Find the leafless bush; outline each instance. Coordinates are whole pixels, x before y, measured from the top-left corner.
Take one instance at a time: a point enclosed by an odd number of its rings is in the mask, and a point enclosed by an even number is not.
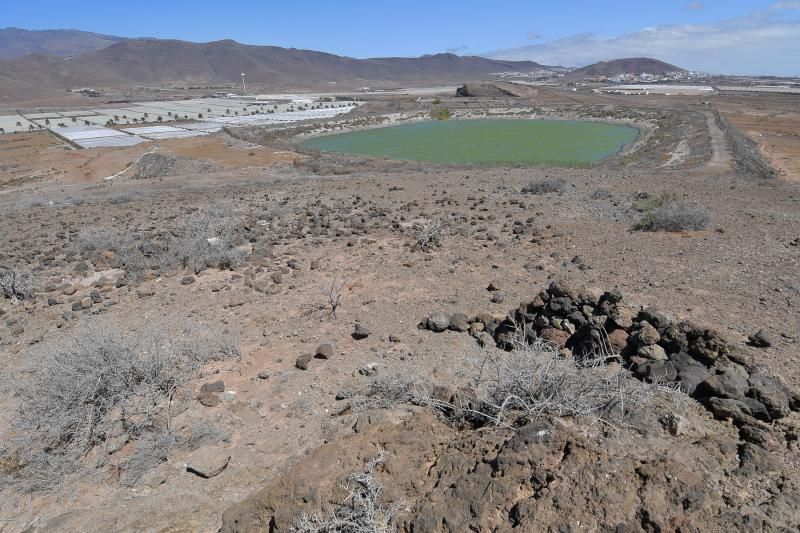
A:
[[[19,270],[6,268],[0,266],[0,295],[14,301],[18,301],[33,298],[33,291],[31,277],[28,273]]]
[[[416,405],[428,405],[427,399],[430,395],[430,391],[423,381],[412,376],[403,375],[401,376],[389,376],[376,379],[352,397],[351,404],[353,411],[358,412],[373,409],[387,409],[409,404]]]
[[[56,489],[64,477],[78,472],[86,455],[96,446],[104,444],[112,437],[124,437],[135,440],[142,435],[156,436],[170,433],[172,407],[186,384],[208,360],[228,356],[235,351],[228,342],[215,346],[203,341],[200,335],[188,335],[193,342],[178,341],[155,328],[148,326],[134,333],[125,334],[109,323],[95,323],[69,337],[43,346],[32,357],[28,367],[15,376],[11,384],[19,409],[15,418],[16,448],[22,450],[22,468],[11,477],[28,490]],[[225,354],[219,352],[224,344]]]
[[[319,291],[319,296],[308,302],[300,306],[301,316],[303,318],[323,317],[336,318],[336,313],[343,300],[343,290],[346,284],[346,280],[338,281],[335,275],[330,283],[322,286]]]
[[[644,213],[643,217],[635,224],[635,229],[646,231],[667,231],[671,232],[684,231],[693,231],[705,229],[709,222],[709,214],[705,208],[677,200],[669,200]]]
[[[610,200],[614,198],[614,193],[607,189],[603,188],[599,188],[594,190],[591,195],[591,199],[596,200]]]
[[[169,243],[161,259],[162,268],[177,264],[185,268],[192,268],[196,273],[207,267],[226,268],[234,269],[239,263],[241,254],[235,246],[236,236],[236,222],[232,215],[223,211],[211,210],[205,213],[192,216],[186,223],[181,237]]]
[[[130,487],[134,486],[144,475],[166,461],[170,450],[174,443],[174,439],[172,435],[164,431],[152,431],[145,434],[137,441],[135,452],[123,465],[123,472],[121,476],[121,481],[123,485]]]
[[[132,246],[132,240],[129,235],[120,232],[113,228],[95,227],[90,227],[79,231],[76,243],[78,251],[82,253],[100,251],[111,251],[118,252],[126,249]]]
[[[326,516],[320,515],[301,515],[293,529],[294,533],[390,533],[393,529],[392,522],[403,505],[399,500],[388,505],[381,503],[383,487],[373,476],[374,468],[385,462],[387,454],[385,450],[380,450],[379,454],[368,462],[362,472],[351,474],[341,486],[347,491],[348,495],[335,511]]]
[[[522,193],[538,195],[550,193],[556,193],[560,194],[566,191],[568,187],[568,183],[562,178],[542,178],[538,179],[532,180],[521,190]]]
[[[426,252],[435,247],[440,247],[446,235],[445,227],[442,221],[438,219],[425,219],[413,225],[413,235],[415,240],[414,249]]]
[[[529,344],[508,352],[487,352],[486,359],[477,380],[477,387],[482,394],[481,401],[483,414],[500,425],[520,414],[530,418],[537,418],[545,415],[577,417],[585,417],[613,424],[623,422],[632,409],[642,407],[658,392],[659,387],[638,381],[619,365],[607,366],[607,356],[585,357],[579,361],[561,356],[557,348],[538,339]]]

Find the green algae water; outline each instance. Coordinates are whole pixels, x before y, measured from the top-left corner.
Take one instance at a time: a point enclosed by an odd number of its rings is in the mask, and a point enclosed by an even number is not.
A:
[[[466,120],[427,121],[313,138],[303,142],[302,146],[315,150],[405,160],[451,163],[573,166],[585,166],[609,157],[637,138],[638,130],[630,126],[597,122],[566,120],[482,119]]]

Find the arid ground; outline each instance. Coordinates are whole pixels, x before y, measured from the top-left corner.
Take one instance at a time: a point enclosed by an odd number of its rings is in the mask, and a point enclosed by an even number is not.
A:
[[[305,124],[280,130],[234,129],[205,137],[165,141],[122,176],[106,181],[154,146],[75,150],[46,133],[0,136],[0,267],[19,273],[27,285],[0,298],[0,531],[328,531],[319,524],[350,520],[364,532],[384,520],[399,531],[793,531],[800,527],[800,100],[797,96],[732,94],[706,97],[622,97],[542,89],[528,98],[376,97],[353,113],[322,124]],[[454,166],[309,153],[295,147],[310,132],[357,128],[425,116],[438,106],[465,116],[548,116],[629,122],[642,128],[637,144],[600,164],[582,168]],[[636,225],[665,204],[705,218],[694,228],[651,232]],[[524,384],[553,377],[562,385],[531,392]]]

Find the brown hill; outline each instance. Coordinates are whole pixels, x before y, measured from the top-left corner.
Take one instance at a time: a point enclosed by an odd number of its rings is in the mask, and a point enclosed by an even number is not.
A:
[[[231,40],[203,43],[193,43],[184,41],[135,39],[117,43],[100,50],[67,59],[47,58],[37,55],[0,62],[0,92],[12,83],[29,85],[59,90],[75,87],[183,83],[222,83],[239,82],[242,71],[247,73],[247,80],[253,83],[281,86],[312,87],[333,81],[368,82],[381,81],[404,82],[452,82],[487,77],[494,73],[511,70],[528,70],[538,68],[538,64],[531,62],[513,62],[444,54],[428,55],[416,58],[385,58],[357,59],[320,52],[267,46],[244,45]]]
[[[28,30],[9,27],[0,30],[0,58],[9,58],[20,57],[30,54],[42,54],[59,57],[66,57],[96,51],[123,40],[123,38],[76,30]]]
[[[598,77],[608,77],[626,74],[645,74],[662,75],[671,72],[680,72],[685,70],[681,68],[652,58],[624,58],[609,61],[605,61],[586,66],[572,71],[571,77],[577,78]]]

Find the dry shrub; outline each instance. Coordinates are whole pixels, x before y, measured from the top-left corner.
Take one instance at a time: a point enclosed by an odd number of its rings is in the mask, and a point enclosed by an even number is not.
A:
[[[192,216],[186,223],[181,237],[170,242],[166,248],[161,259],[162,267],[178,265],[198,272],[207,267],[234,269],[239,263],[242,254],[235,246],[237,236],[235,218],[231,214],[221,210],[209,210],[208,212]]]
[[[568,183],[562,178],[543,178],[532,180],[521,190],[521,193],[538,195],[550,193],[556,193],[560,194],[566,191],[568,187]]]
[[[682,201],[670,196],[655,200],[645,209],[642,218],[635,224],[634,229],[645,231],[666,231],[670,232],[703,230],[708,226],[710,216],[705,208]]]
[[[377,456],[369,461],[362,472],[351,474],[341,486],[349,493],[336,510],[327,515],[302,515],[291,530],[296,533],[389,533],[394,531],[392,522],[402,506],[401,502],[397,501],[387,505],[381,502],[382,486],[373,476],[374,468],[385,462],[387,454],[385,450],[380,450]]]
[[[205,338],[196,331],[185,331],[173,337],[150,325],[130,333],[120,331],[114,324],[98,321],[69,336],[41,346],[32,356],[28,365],[8,381],[17,403],[17,415],[14,420],[15,440],[8,448],[20,450],[23,467],[0,482],[20,483],[26,491],[57,489],[64,477],[80,472],[84,460],[95,447],[104,445],[112,438],[135,440],[142,436],[164,442],[169,440],[172,407],[180,399],[188,381],[198,374],[204,363],[212,359],[238,356],[238,350],[225,335],[209,335]],[[192,339],[190,343],[177,340],[182,338]],[[148,448],[145,440],[142,450]]]
[[[19,270],[11,269],[0,266],[0,295],[14,301],[19,301],[32,298],[33,296],[32,280],[30,274]]]
[[[486,359],[477,380],[482,413],[497,423],[503,423],[521,414],[529,418],[538,418],[548,415],[562,417],[581,417],[613,423],[622,422],[632,410],[644,407],[658,389],[652,385],[638,381],[626,370],[617,364],[607,365],[608,355],[584,356],[580,361],[562,356],[557,348],[537,338],[531,343],[507,352],[487,352]]]
[[[434,248],[440,247],[446,235],[444,223],[438,219],[425,219],[413,225],[413,235],[415,240],[414,249],[426,252]]]

